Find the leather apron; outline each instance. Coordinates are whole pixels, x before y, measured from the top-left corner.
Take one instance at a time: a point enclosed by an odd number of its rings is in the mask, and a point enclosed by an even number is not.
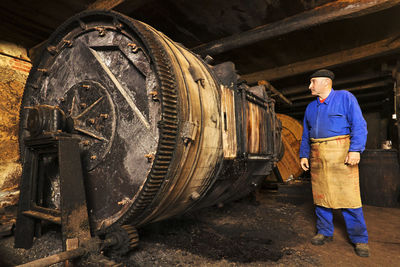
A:
[[[320,206],[337,209],[342,208],[358,208],[362,207],[360,194],[358,165],[349,166],[344,164],[350,145],[350,138],[347,134],[343,136],[339,136],[327,138],[315,139],[311,138],[311,148],[310,167],[312,187],[314,203]]]

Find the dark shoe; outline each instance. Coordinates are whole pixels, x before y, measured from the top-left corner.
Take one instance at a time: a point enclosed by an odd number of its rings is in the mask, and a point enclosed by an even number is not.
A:
[[[369,257],[369,248],[368,243],[356,243],[355,246],[355,251],[358,256],[363,257]]]
[[[328,242],[330,242],[334,239],[333,238],[332,236],[325,236],[321,234],[319,234],[315,235],[311,240],[311,243],[314,245],[322,245]]]

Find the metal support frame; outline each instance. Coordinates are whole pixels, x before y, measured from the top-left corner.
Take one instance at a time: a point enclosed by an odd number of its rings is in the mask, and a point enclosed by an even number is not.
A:
[[[20,185],[20,195],[15,234],[15,247],[28,249],[32,247],[34,235],[39,237],[41,232],[41,221],[47,221],[61,225],[63,245],[64,250],[76,249],[80,243],[91,238],[86,202],[82,169],[79,150],[79,139],[75,139],[70,135],[63,133],[56,133],[54,134],[44,134],[37,137],[29,137],[24,140],[25,146],[25,154],[23,165],[23,172]],[[45,179],[45,165],[42,159],[47,156],[54,156],[57,158],[60,181],[60,209],[54,209],[44,206],[43,195],[43,191]]]

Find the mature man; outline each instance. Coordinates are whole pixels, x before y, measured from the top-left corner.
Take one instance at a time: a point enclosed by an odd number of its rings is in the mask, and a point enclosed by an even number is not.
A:
[[[312,245],[322,245],[333,240],[333,234],[334,228],[332,220],[332,209],[341,209],[345,221],[348,234],[351,241],[354,245],[356,254],[362,257],[369,257],[368,236],[363,214],[359,187],[358,164],[360,160],[360,154],[365,148],[367,133],[366,124],[356,98],[350,92],[343,90],[336,91],[332,89],[332,82],[335,74],[329,70],[322,69],[317,71],[310,76],[310,86],[311,94],[317,96],[317,99],[310,103],[307,107],[304,118],[304,126],[300,150],[301,166],[305,171],[310,168],[314,203],[316,207],[317,222],[316,224],[318,232],[311,240]]]

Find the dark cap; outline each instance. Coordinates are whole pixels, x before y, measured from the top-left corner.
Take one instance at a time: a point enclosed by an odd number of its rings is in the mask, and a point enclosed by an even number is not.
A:
[[[313,73],[310,77],[310,79],[318,77],[322,77],[331,78],[329,79],[334,80],[335,75],[334,74],[332,71],[325,69],[321,69]]]

